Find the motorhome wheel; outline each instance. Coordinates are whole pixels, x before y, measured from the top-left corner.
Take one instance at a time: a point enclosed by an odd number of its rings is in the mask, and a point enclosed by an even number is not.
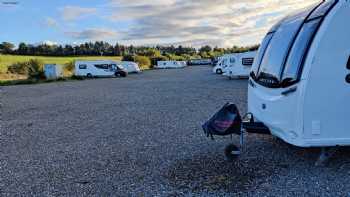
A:
[[[120,74],[119,72],[120,76],[125,77],[127,76],[127,73],[125,72],[120,72]]]
[[[93,77],[91,73],[88,73],[87,76],[87,78],[92,78]]]
[[[221,69],[217,69],[216,72],[218,74],[222,74],[222,70]]]

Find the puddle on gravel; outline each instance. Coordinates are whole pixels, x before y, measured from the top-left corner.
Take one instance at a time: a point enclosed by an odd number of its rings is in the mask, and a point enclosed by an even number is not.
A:
[[[268,161],[260,160],[256,159],[256,158],[243,161],[230,162],[226,161],[222,158],[218,158],[217,156],[212,156],[208,155],[180,161],[174,164],[168,171],[165,176],[168,179],[171,186],[179,190],[188,190],[193,192],[214,191],[237,192],[245,191],[263,182],[274,173],[274,169],[271,166]]]

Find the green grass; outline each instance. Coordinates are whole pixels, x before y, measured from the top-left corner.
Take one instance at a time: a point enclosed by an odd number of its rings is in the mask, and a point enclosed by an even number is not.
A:
[[[37,59],[41,60],[46,64],[64,64],[74,60],[104,60],[108,59],[109,60],[113,60],[117,61],[121,60],[121,57],[117,56],[79,56],[69,57],[71,56],[65,57],[59,57],[39,56],[30,56],[10,55],[0,55],[0,73],[6,73],[7,71],[7,67],[15,63],[28,61],[31,59]]]

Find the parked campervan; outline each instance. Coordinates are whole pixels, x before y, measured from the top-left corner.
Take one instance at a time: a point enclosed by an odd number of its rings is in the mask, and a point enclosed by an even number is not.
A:
[[[254,61],[257,51],[248,51],[250,52],[241,53],[237,53],[236,56],[237,57],[235,63],[233,64],[229,64],[223,71],[223,75],[229,77],[230,79],[233,78],[248,78]]]
[[[119,64],[113,61],[107,60],[97,60],[95,61],[76,61],[75,64],[75,75],[78,76],[91,78],[92,77],[104,77],[119,76],[126,77],[127,75],[127,71]]]
[[[214,73],[218,74],[222,74],[226,68],[232,65],[236,65],[235,64],[237,60],[238,59],[237,54],[233,53],[235,54],[226,54],[218,58],[218,61],[216,65],[214,66],[213,71]]]
[[[122,61],[121,64],[125,70],[129,73],[140,73],[141,71],[141,70],[138,64],[134,62],[128,61]]]
[[[189,60],[187,64],[190,66],[205,65],[210,65],[212,64],[212,60],[210,59],[192,59],[194,60]]]
[[[291,144],[302,147],[350,146],[349,118],[350,104],[349,106],[350,90],[350,30],[349,26],[350,10],[350,0],[328,0],[285,18],[273,27],[264,38],[253,66],[249,81],[248,96],[248,109],[252,114],[254,122],[260,122],[262,126],[268,129],[272,135],[276,136]]]
[[[187,66],[187,63],[184,61],[158,61],[157,64],[156,68],[160,68],[158,69],[165,68],[182,68]]]

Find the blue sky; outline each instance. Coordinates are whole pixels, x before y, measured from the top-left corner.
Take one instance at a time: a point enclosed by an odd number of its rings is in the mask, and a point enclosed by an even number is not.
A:
[[[179,44],[197,47],[206,44],[225,47],[234,45],[248,45],[259,43],[261,38],[272,25],[282,17],[293,11],[307,6],[319,0],[154,0],[150,1],[138,0],[60,0],[54,1],[32,0],[0,0],[0,17],[2,28],[0,35],[0,42],[9,41],[16,44],[23,42],[35,44],[43,42],[65,44],[81,43],[87,41],[103,40],[112,43],[118,42],[124,44],[144,45],[169,44]]]

